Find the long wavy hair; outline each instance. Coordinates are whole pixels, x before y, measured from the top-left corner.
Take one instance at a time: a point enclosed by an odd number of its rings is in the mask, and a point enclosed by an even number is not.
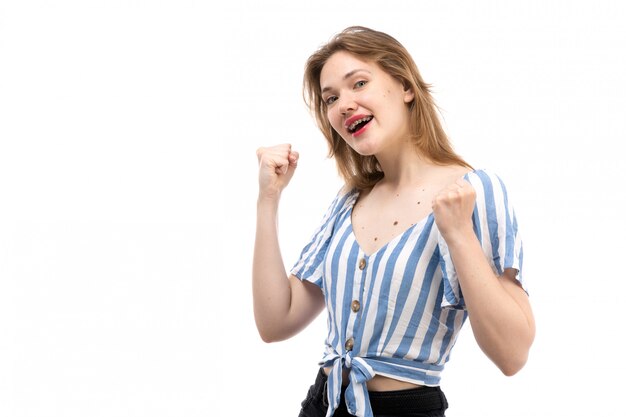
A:
[[[322,97],[320,82],[320,76],[323,66],[333,54],[339,51],[345,51],[365,60],[377,63],[383,70],[400,81],[407,88],[411,88],[415,96],[414,100],[407,104],[410,114],[410,127],[411,139],[423,156],[440,165],[459,165],[471,168],[469,164],[455,153],[438,117],[438,110],[430,91],[431,85],[424,82],[413,59],[405,48],[394,38],[387,34],[360,26],[353,26],[345,29],[311,55],[306,63],[303,84],[303,94],[305,102],[315,117],[317,124],[329,144],[329,157],[334,157],[340,174],[348,186],[355,187],[360,190],[370,188],[384,176],[375,156],[364,156],[359,154],[350,147],[332,127],[327,117],[327,109]]]

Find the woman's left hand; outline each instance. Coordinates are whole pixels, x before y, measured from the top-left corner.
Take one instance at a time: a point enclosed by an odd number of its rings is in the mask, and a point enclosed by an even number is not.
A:
[[[473,233],[472,214],[474,209],[476,197],[476,193],[472,185],[466,180],[460,178],[439,192],[433,199],[432,206],[435,221],[439,230],[446,241],[455,238],[458,234]]]

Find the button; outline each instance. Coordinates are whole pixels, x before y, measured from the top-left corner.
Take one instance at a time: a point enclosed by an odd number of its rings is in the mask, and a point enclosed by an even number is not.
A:
[[[352,311],[356,313],[357,312],[360,310],[360,304],[358,300],[353,300],[351,306]]]
[[[347,351],[351,351],[352,350],[354,345],[354,341],[353,338],[350,338],[346,341],[345,346],[345,347]]]
[[[361,258],[359,262],[359,265],[358,266],[360,270],[363,270],[364,269],[366,265],[366,261],[365,258]]]

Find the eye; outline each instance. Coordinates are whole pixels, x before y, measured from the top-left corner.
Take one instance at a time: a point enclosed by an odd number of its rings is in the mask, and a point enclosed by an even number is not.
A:
[[[324,98],[324,102],[327,106],[332,104],[338,98],[335,96],[330,96],[325,99]]]
[[[355,88],[359,88],[364,87],[367,83],[367,81],[363,80],[359,80],[361,81],[357,81],[354,86]]]

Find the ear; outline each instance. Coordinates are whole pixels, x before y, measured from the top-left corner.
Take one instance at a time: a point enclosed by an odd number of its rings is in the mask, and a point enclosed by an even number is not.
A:
[[[412,88],[409,86],[405,86],[404,91],[404,101],[405,103],[409,103],[413,101],[415,99],[415,95]]]

